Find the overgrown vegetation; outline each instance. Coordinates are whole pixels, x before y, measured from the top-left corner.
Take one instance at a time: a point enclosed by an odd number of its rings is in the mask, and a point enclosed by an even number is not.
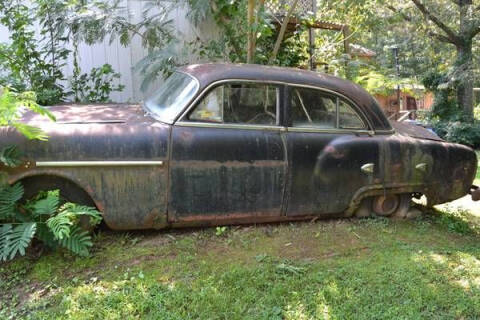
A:
[[[102,220],[99,212],[92,208],[71,203],[62,204],[58,190],[39,193],[36,197],[23,204],[19,204],[24,194],[22,184],[18,183],[12,186],[4,185],[0,187],[0,261],[12,260],[18,255],[24,255],[34,238],[40,241],[46,246],[53,249],[63,247],[80,256],[88,256],[88,248],[93,246],[89,232],[81,229],[79,223],[82,217],[87,217],[91,226],[95,226]]]
[[[82,74],[78,66],[78,56],[77,47],[81,26],[91,23],[89,19],[84,19],[82,13],[88,11],[87,5],[82,1],[36,0],[30,3],[19,1],[2,1],[0,3],[0,23],[9,29],[10,36],[10,43],[0,45],[0,85],[12,88],[19,92],[26,91],[32,91],[36,93],[38,103],[42,105],[52,105],[83,94],[83,91],[76,92],[82,88],[79,84],[88,78],[99,91],[91,97],[105,100],[105,93],[110,91],[121,91],[123,86],[113,84],[120,76],[111,69],[107,78],[104,71],[112,66],[106,65],[98,68],[88,74]],[[76,66],[73,79],[67,79],[64,73],[64,68],[70,56],[73,56]],[[72,50],[68,49],[72,41],[74,45]]]
[[[435,100],[427,120],[431,123],[436,133],[440,136],[448,141],[465,144],[474,148],[480,148],[480,121],[475,118],[471,122],[459,107],[456,98],[455,91],[451,88],[443,85],[448,79],[447,75],[434,72],[430,72],[423,80],[424,86],[435,94]]]
[[[54,191],[41,192],[32,199],[24,199],[24,187],[19,183],[9,186],[4,169],[13,168],[23,164],[20,153],[14,145],[0,149],[0,261],[11,260],[18,255],[24,255],[34,239],[41,241],[46,246],[52,248],[63,247],[76,254],[84,256],[88,255],[88,248],[92,246],[91,237],[88,232],[81,229],[80,224],[82,217],[86,217],[89,224],[93,227],[101,221],[101,215],[96,209],[63,201],[60,197],[58,190]],[[23,107],[29,110],[48,117],[54,120],[54,116],[47,110],[39,106],[35,100],[35,94],[30,92],[17,93],[5,88],[0,91],[0,126],[12,126],[29,139],[47,140],[47,136],[38,128],[26,125],[19,121]]]

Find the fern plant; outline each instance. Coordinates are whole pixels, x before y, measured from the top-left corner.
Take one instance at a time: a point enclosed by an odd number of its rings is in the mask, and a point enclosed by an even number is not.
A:
[[[80,228],[79,223],[82,216],[88,217],[91,227],[96,225],[102,220],[99,212],[93,208],[68,202],[61,205],[60,194],[58,190],[39,193],[36,197],[24,204],[19,203],[24,191],[20,183],[11,186],[5,185],[0,188],[0,261],[12,260],[18,255],[24,255],[28,247],[34,238],[40,240],[47,246],[54,248],[63,247],[80,256],[85,256],[89,254],[89,249],[92,245],[91,235],[86,231]]]
[[[88,218],[90,225],[95,227],[101,220],[101,214],[93,208],[72,203],[62,203],[59,190],[41,192],[35,197],[25,203],[21,201],[24,195],[24,187],[19,183],[10,186],[7,182],[7,174],[2,171],[2,167],[16,167],[22,163],[20,153],[14,145],[0,149],[0,261],[10,260],[19,255],[25,255],[26,250],[34,239],[42,241],[46,246],[54,248],[63,247],[78,255],[87,256],[92,245],[91,237],[88,232],[81,229],[79,223],[82,216]],[[26,125],[20,121],[23,108],[55,120],[54,116],[46,109],[39,106],[36,102],[35,92],[16,93],[6,88],[0,88],[0,126],[12,126],[29,139],[46,140],[47,136],[38,128]]]

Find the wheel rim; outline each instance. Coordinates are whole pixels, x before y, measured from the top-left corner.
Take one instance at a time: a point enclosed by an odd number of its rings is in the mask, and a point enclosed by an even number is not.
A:
[[[395,194],[390,194],[392,195],[379,196],[375,197],[373,201],[373,208],[374,212],[378,215],[384,216],[388,216],[392,214],[396,211],[399,206],[400,200],[399,196]]]

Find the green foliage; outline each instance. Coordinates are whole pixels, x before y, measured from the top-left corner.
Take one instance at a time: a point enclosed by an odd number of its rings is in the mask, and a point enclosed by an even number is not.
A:
[[[55,119],[54,115],[47,110],[36,103],[36,94],[33,92],[29,92],[17,93],[7,88],[0,88],[0,127],[5,126],[11,126],[15,128],[26,137],[30,139],[46,140],[47,136],[39,128],[24,124],[19,121],[21,117],[21,109],[26,109],[47,117],[54,121]],[[1,154],[5,155],[5,149]]]
[[[60,201],[59,190],[55,190],[53,191],[42,192],[36,196],[33,202],[28,205],[31,206],[31,210],[35,216],[46,215],[50,215],[51,213],[56,211],[59,206]]]
[[[12,260],[17,254],[25,255],[25,251],[30,244],[33,238],[36,231],[36,223],[28,222],[30,223],[21,223],[17,225],[7,224],[2,224],[0,228],[0,261]]]
[[[113,86],[111,82],[120,76],[108,65],[95,68],[88,74],[82,74],[78,64],[78,43],[83,40],[89,44],[102,40],[110,32],[119,32],[123,45],[128,42],[132,34],[138,32],[119,11],[117,16],[110,11],[118,8],[118,1],[98,1],[88,2],[77,0],[68,1],[54,0],[34,0],[29,7],[19,2],[0,0],[0,22],[8,28],[11,40],[9,44],[0,44],[0,85],[12,87],[19,91],[27,90],[36,92],[38,104],[49,105],[60,103],[73,93],[75,99],[90,102],[104,102],[108,100],[108,94],[113,91],[118,91],[124,89],[121,85]],[[63,70],[70,55],[73,55],[74,65],[74,74],[72,88],[73,92],[66,89],[63,84],[66,80]],[[73,50],[67,49],[69,42],[73,42]],[[83,85],[91,87],[86,89]],[[34,29],[39,29],[37,34]]]
[[[113,83],[120,79],[120,74],[115,72],[113,68],[110,64],[105,64],[98,68],[92,68],[89,74],[84,73],[80,75],[75,79],[73,79],[71,83],[72,89],[75,92],[76,102],[85,102],[89,103],[96,102],[109,102],[110,93],[116,91],[120,92],[124,89],[124,85],[118,84],[116,85]]]
[[[66,203],[60,206],[61,201],[59,190],[43,192],[25,203],[21,203],[24,193],[24,187],[19,183],[10,186],[6,181],[4,172],[0,172],[0,261],[10,260],[19,254],[24,255],[26,249],[35,237],[49,247],[63,246],[76,254],[87,255],[88,249],[92,244],[90,235],[78,229],[80,217],[87,216],[91,226],[97,225],[101,219],[100,213],[92,208],[71,203]],[[29,139],[46,140],[46,135],[37,128],[25,125],[20,122],[21,110],[23,108],[55,120],[54,116],[47,110],[39,106],[35,101],[36,95],[30,92],[16,93],[5,87],[0,94],[0,127],[12,126]],[[0,166],[14,167],[21,164],[20,153],[15,146],[9,146],[0,150]]]
[[[9,185],[4,185],[0,186],[0,220],[8,220],[14,218],[16,215],[16,206],[18,201],[22,198],[24,191],[23,187],[19,182],[11,186]]]
[[[21,156],[20,152],[18,150],[15,146],[8,146],[0,150],[0,162],[9,167],[15,167],[21,164],[20,156]]]
[[[458,105],[456,100],[455,93],[450,86],[446,85],[450,76],[446,74],[433,71],[426,74],[422,81],[426,89],[434,92],[435,97],[432,109],[426,120],[431,123],[433,128],[438,135],[447,141],[464,144],[471,147],[476,148],[480,147],[480,124],[477,120],[469,121],[467,116],[463,114],[462,110]]]
[[[89,252],[88,248],[92,246],[93,244],[91,240],[91,236],[89,235],[88,231],[85,231],[78,227],[72,227],[70,231],[69,235],[59,240],[60,245],[63,247],[80,256],[88,256]]]
[[[80,41],[91,44],[103,41],[107,39],[111,42],[117,37],[122,45],[128,46],[134,37],[140,39],[143,47],[147,50],[147,54],[134,68],[143,75],[142,86],[143,90],[148,87],[155,78],[162,75],[167,75],[182,62],[179,60],[187,55],[179,51],[180,46],[176,45],[180,37],[175,37],[176,31],[170,16],[178,1],[168,2],[157,0],[151,0],[143,2],[142,20],[137,24],[129,23],[128,17],[129,11],[120,5],[120,1],[95,1],[84,3],[79,1],[75,5],[69,27],[71,31],[75,49]],[[80,100],[78,96],[81,92],[81,83],[87,79],[82,79],[78,67],[76,48],[74,54],[74,70],[73,89],[76,100]],[[100,99],[105,100],[104,95],[108,90],[117,91],[122,90],[121,86],[106,88],[96,96]],[[102,85],[92,87],[102,90]],[[109,72],[115,78],[115,73]]]
[[[480,123],[477,121],[472,123],[463,121],[435,121],[432,123],[435,131],[438,135],[448,141],[452,142],[459,143],[469,146],[473,148],[480,148]]]
[[[451,232],[462,234],[470,234],[474,233],[478,231],[478,225],[472,225],[471,220],[470,214],[467,210],[463,209],[450,209],[448,213],[444,212],[437,212],[440,216],[437,222],[444,226]]]
[[[228,227],[224,226],[220,226],[222,227],[216,227],[215,232],[216,236],[219,236],[220,237],[225,235],[228,230]]]
[[[39,103],[43,105],[55,104],[63,100],[66,95],[60,81],[65,79],[61,70],[69,51],[60,46],[65,43],[62,32],[56,28],[57,19],[54,15],[58,12],[49,4],[54,3],[58,5],[59,1],[53,1],[36,0],[33,9],[19,2],[0,1],[0,23],[7,27],[10,33],[10,44],[3,44],[0,48],[0,66],[8,73],[0,81],[0,85],[8,85],[20,91],[30,90],[36,92]],[[40,23],[40,35],[44,38],[39,42],[35,37],[35,20]]]
[[[411,93],[409,89],[404,89],[414,84],[415,83],[412,79],[406,78],[399,79],[393,76],[384,76],[388,73],[384,70],[374,70],[370,67],[359,68],[361,69],[357,73],[353,75],[352,81],[357,83],[364,88],[371,94],[379,94],[387,96],[392,94],[397,87],[402,88],[402,91]]]
[[[19,183],[12,186],[7,185],[0,188],[0,260],[10,260],[19,254],[23,255],[34,237],[43,242],[47,246],[53,247],[62,246],[75,254],[85,256],[89,253],[88,249],[92,246],[91,237],[88,232],[80,229],[79,225],[80,217],[87,216],[91,226],[97,225],[101,220],[101,214],[93,208],[70,203],[66,203],[60,206],[60,196],[58,190],[41,193],[25,204],[18,203],[23,195],[23,188]]]
[[[217,39],[207,41],[199,37],[189,44],[194,52],[199,54],[201,58],[234,62],[246,62],[247,34],[251,30],[255,34],[256,42],[256,49],[253,63],[264,64],[268,65],[278,33],[271,14],[267,12],[264,6],[258,5],[256,9],[256,17],[254,23],[249,30],[247,19],[247,1],[215,0],[211,1],[203,0],[185,0],[190,12],[186,15],[195,25],[199,25],[203,22],[212,18],[220,32]],[[303,24],[299,29],[292,33],[287,33],[273,64],[284,66],[305,66],[308,61],[306,28]]]

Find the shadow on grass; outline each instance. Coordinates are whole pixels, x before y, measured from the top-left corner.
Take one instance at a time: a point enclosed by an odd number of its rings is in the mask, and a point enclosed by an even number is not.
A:
[[[439,210],[432,208],[420,208],[424,213],[423,218],[435,223],[439,226],[444,228],[450,232],[452,232],[464,235],[480,235],[480,218],[474,215],[468,210],[460,208],[452,208],[447,206],[443,209]]]

